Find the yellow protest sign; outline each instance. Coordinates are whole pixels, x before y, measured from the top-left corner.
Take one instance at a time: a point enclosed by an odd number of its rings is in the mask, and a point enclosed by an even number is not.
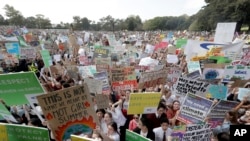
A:
[[[6,126],[4,124],[0,124],[0,135],[1,141],[8,141],[8,138]]]
[[[132,93],[130,96],[130,98],[128,110],[128,114],[143,114],[141,113],[147,114],[156,112],[157,107],[159,103],[161,95],[160,93]]]
[[[84,137],[73,135],[71,135],[71,141],[94,141],[94,139],[92,139]]]

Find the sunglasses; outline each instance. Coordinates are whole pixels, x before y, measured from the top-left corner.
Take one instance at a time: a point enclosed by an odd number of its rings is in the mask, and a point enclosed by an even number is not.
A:
[[[134,117],[134,119],[139,119],[139,117]]]

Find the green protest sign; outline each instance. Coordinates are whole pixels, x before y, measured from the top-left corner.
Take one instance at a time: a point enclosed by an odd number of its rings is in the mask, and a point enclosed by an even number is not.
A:
[[[45,67],[47,67],[47,68],[51,66],[52,64],[52,60],[50,54],[48,50],[41,50],[40,52],[43,60],[44,62]]]
[[[15,122],[17,123],[16,119],[15,119],[7,108],[1,103],[0,104],[0,113],[1,117],[0,120],[2,118],[10,121]]]
[[[1,139],[10,141],[48,141],[50,140],[49,135],[48,129],[44,128],[35,127],[29,126],[20,125],[10,124],[0,124],[1,135]]]
[[[187,39],[178,39],[176,42],[176,46],[177,48],[181,48],[182,46],[187,44]]]
[[[18,105],[27,104],[28,102],[25,96],[27,94],[44,94],[45,92],[39,81],[36,76],[34,72],[26,72],[24,73],[19,73],[5,74],[1,74],[0,77],[0,99],[3,99],[7,104],[8,105]]]
[[[151,140],[139,135],[139,134],[133,132],[128,130],[127,128],[126,133],[126,141],[151,141]]]

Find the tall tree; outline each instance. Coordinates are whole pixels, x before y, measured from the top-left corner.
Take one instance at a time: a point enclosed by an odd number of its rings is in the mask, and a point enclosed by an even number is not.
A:
[[[12,25],[23,25],[24,19],[24,18],[20,11],[19,11],[15,9],[14,8],[14,7],[7,4],[8,5],[5,5],[3,9],[5,10],[5,14],[8,18],[9,23]]]
[[[81,25],[82,27],[81,23],[81,19],[80,16],[74,16],[73,19],[73,23],[74,29],[81,30],[82,29]]]
[[[90,22],[92,21],[88,20],[89,19],[85,17],[81,19],[81,25],[83,30],[89,30],[90,28]]]

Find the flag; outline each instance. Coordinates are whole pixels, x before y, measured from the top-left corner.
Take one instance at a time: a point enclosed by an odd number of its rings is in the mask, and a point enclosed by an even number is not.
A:
[[[18,38],[20,46],[23,47],[27,47],[28,46],[23,37],[21,36],[16,37]]]

